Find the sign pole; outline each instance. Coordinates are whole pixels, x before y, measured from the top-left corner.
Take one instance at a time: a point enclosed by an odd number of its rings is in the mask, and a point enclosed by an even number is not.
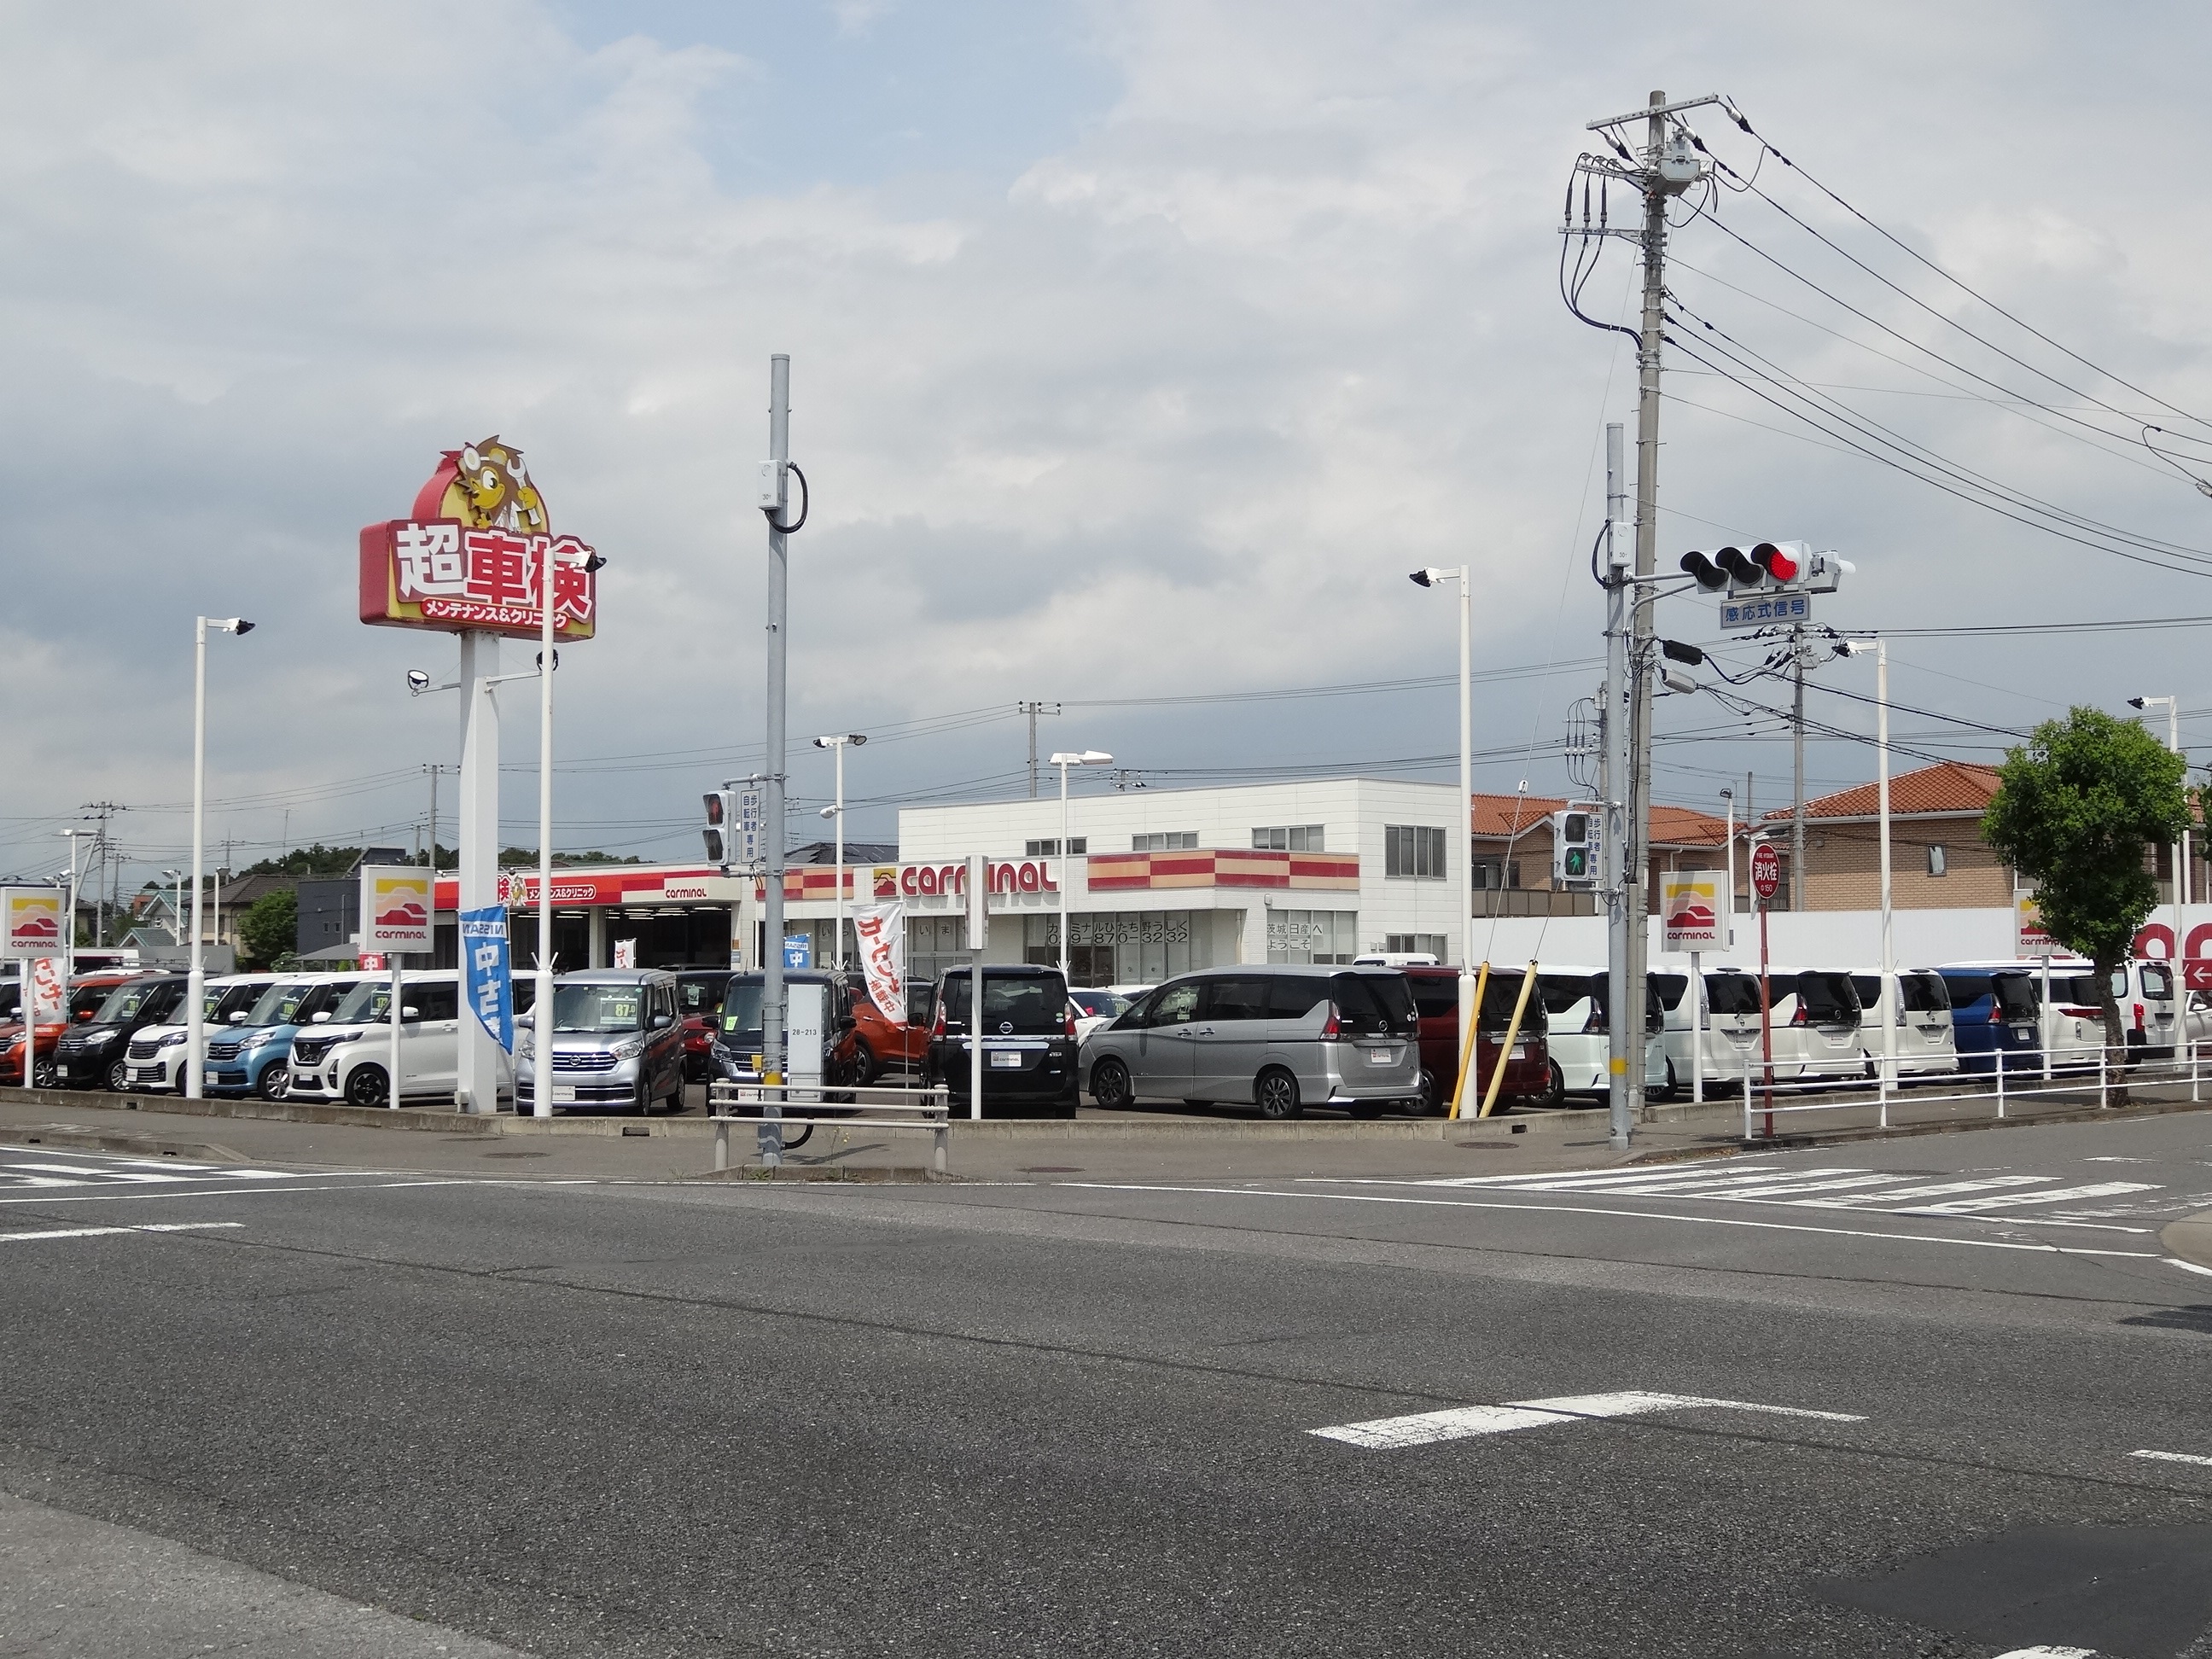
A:
[[[1759,915],[1759,965],[1760,1024],[1765,1137],[1773,1139],[1773,1074],[1771,1017],[1771,1010],[1768,919],[1771,901],[1781,887],[1780,858],[1771,842],[1761,842],[1752,851],[1751,874]]]
[[[970,854],[965,870],[969,918],[971,1003],[969,1020],[971,1089],[970,1121],[981,1119],[984,1070],[982,1024],[984,1003],[983,959],[988,926],[988,863],[982,855]]]
[[[402,1099],[403,1073],[401,1029],[403,1016],[403,952],[393,951],[390,958],[391,980],[390,996],[391,1031],[389,1050],[387,1109],[398,1109]]]
[[[469,630],[459,635],[459,683],[462,702],[460,763],[458,769],[457,909],[465,914],[506,903],[497,889],[500,720],[497,702],[486,682],[499,674],[499,636],[489,631]],[[455,1105],[470,1113],[490,1114],[499,1108],[502,1049],[479,1020],[461,1021]]]
[[[1690,984],[1687,994],[1692,1003],[1693,1036],[1692,1056],[1692,1103],[1704,1103],[1704,1052],[1705,1022],[1704,1005],[1704,988],[1701,969],[1701,952],[1692,950],[1690,953]]]

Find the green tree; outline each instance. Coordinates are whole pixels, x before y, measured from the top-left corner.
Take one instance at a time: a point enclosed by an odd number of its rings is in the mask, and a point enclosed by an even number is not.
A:
[[[238,920],[238,935],[246,959],[257,966],[265,966],[297,948],[298,902],[296,891],[277,890],[265,894],[250,906]]]
[[[2177,841],[2190,821],[2183,762],[2139,725],[2087,707],[2075,707],[2064,721],[2046,721],[2037,727],[2027,746],[2010,750],[2000,770],[2000,787],[1982,822],[1984,838],[2014,868],[2036,883],[2044,927],[2057,941],[2094,961],[2108,1048],[2117,1065],[2124,1058],[2124,1038],[2112,977],[2158,901],[2157,884],[2145,860],[2148,848]]]

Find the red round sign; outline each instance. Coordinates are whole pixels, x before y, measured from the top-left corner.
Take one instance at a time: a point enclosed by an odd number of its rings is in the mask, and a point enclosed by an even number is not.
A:
[[[1781,884],[1780,860],[1777,849],[1771,844],[1762,843],[1753,849],[1751,862],[1751,879],[1758,897],[1768,900],[1774,896]]]

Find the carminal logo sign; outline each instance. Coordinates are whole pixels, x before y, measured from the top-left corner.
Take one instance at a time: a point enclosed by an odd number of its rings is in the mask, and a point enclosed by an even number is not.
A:
[[[64,955],[63,895],[52,889],[0,889],[0,928],[4,928],[4,938],[0,939],[0,955],[21,959]]]
[[[427,867],[363,867],[361,872],[361,949],[367,953],[429,952],[434,945],[432,877]]]
[[[1662,880],[1663,950],[1671,952],[1704,951],[1725,945],[1717,880],[1709,873]]]

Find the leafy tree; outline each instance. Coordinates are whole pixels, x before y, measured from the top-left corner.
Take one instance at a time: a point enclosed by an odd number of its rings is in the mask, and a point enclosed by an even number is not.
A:
[[[641,865],[646,861],[637,855],[617,856],[601,851],[562,852],[556,850],[551,857],[555,868],[614,865]],[[519,847],[507,847],[501,849],[497,861],[501,867],[528,870],[538,867],[538,854],[536,849]]]
[[[246,959],[258,966],[267,965],[297,949],[298,900],[295,890],[282,890],[267,893],[250,905],[238,920],[237,933]]]
[[[353,868],[363,850],[357,847],[325,847],[318,842],[309,848],[291,849],[279,858],[264,859],[238,873],[241,875],[269,874],[312,878],[343,875]]]
[[[2037,884],[2043,925],[2054,939],[2094,962],[2107,1042],[2116,1063],[2124,1058],[2124,1036],[2111,977],[2158,901],[2156,881],[2146,865],[2146,848],[2177,841],[2190,821],[2183,762],[2139,725],[2087,707],[2075,707],[2065,720],[2039,725],[2027,746],[2010,750],[2000,771],[2000,787],[1982,820],[1983,836],[2006,861]]]

